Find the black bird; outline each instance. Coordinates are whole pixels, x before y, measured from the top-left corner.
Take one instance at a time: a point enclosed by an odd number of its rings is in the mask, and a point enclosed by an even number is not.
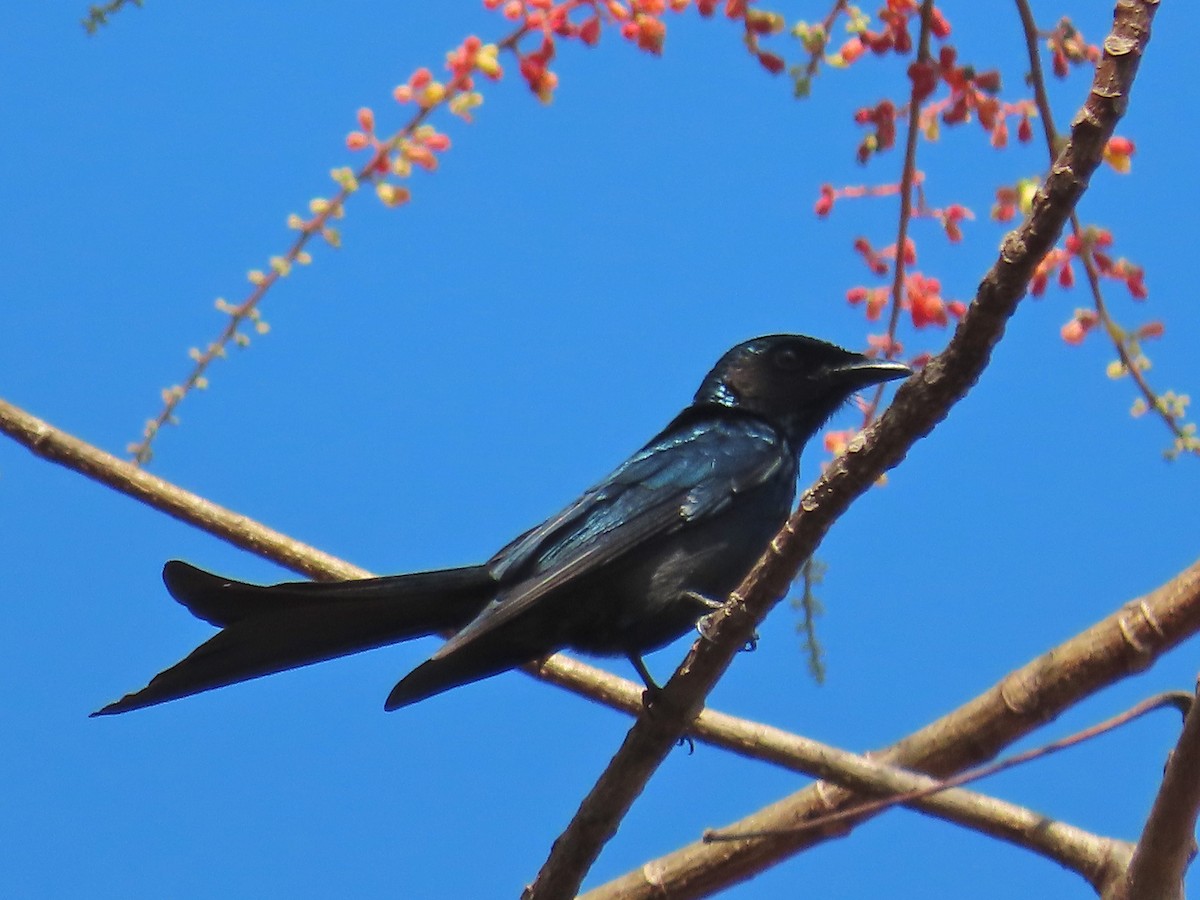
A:
[[[692,403],[642,449],[558,514],[512,541],[484,565],[334,583],[297,582],[262,587],[223,578],[179,561],[167,562],[162,573],[168,591],[193,614],[223,629],[184,659],[153,678],[148,686],[107,706],[92,715],[120,713],[307,664],[437,632],[452,632],[454,637],[395,686],[384,705],[391,710],[569,648],[588,654],[628,657],[652,690],[654,686],[640,656],[681,636],[723,600],[751,568],[788,516],[796,493],[798,455],[803,446],[856,390],[911,374],[904,364],[873,359],[806,336],[774,335],[749,340],[728,351],[704,379]]]

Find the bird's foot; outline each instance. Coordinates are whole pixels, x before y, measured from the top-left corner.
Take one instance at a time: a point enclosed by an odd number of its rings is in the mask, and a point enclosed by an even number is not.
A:
[[[641,657],[635,654],[630,654],[629,659],[646,686],[642,696],[643,705],[649,714],[654,715],[662,706],[664,689],[655,682]],[[676,741],[676,746],[687,746],[689,756],[694,753],[695,747],[693,739],[685,733]]]
[[[696,622],[696,629],[700,636],[711,642],[713,638],[713,632],[715,628],[715,615],[725,604],[694,592],[687,592],[687,596],[694,600],[698,601],[705,607],[713,611],[703,616]],[[751,635],[742,648],[742,652],[754,652],[757,648],[759,636],[756,630]]]

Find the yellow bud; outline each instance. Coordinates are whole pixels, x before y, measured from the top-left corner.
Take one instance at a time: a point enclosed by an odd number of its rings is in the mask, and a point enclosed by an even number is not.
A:
[[[336,229],[331,227],[322,228],[322,236],[328,244],[336,248],[341,246],[341,239],[340,232]]]
[[[442,102],[446,96],[446,87],[441,83],[436,81],[432,81],[424,88],[419,101],[421,106],[427,108],[432,107]]]
[[[493,44],[489,44],[482,47],[475,56],[475,67],[486,75],[493,78],[498,77],[501,72],[501,68],[498,61],[498,48]]]
[[[1111,379],[1119,379],[1127,374],[1127,370],[1124,365],[1120,360],[1113,360],[1106,366],[1106,375]]]
[[[302,230],[305,226],[305,222],[298,214],[292,213],[287,217],[287,225],[290,229],[297,230]]]
[[[306,251],[297,251],[295,262],[301,265],[309,265],[312,261],[312,256]]]
[[[407,188],[402,187],[386,182],[379,182],[376,186],[377,195],[382,202],[389,207],[393,207],[401,205],[407,202],[411,198],[411,194]]]
[[[309,201],[309,205],[310,211],[315,215],[320,215],[326,212],[329,207],[329,201],[324,198],[315,198]]]
[[[247,274],[248,281],[255,286],[261,286],[265,281],[267,276],[260,270],[250,270]]]
[[[1028,215],[1032,209],[1032,202],[1037,190],[1037,181],[1030,179],[1025,179],[1020,182],[1018,195],[1019,201],[1019,208],[1024,215]]]
[[[261,320],[255,323],[255,329],[258,334],[267,334],[270,330],[270,324]]]
[[[194,384],[196,388],[202,390],[207,389],[208,385],[208,379],[202,376],[198,376],[195,380]]]
[[[290,272],[291,268],[291,264],[286,258],[278,256],[273,256],[270,260],[270,267],[281,277],[286,277]]]
[[[189,357],[194,361],[198,361],[201,359],[202,355],[201,351],[195,347],[191,347],[188,352]]]
[[[353,171],[348,167],[341,167],[331,170],[330,174],[332,179],[346,192],[352,192],[358,189],[358,183]]]

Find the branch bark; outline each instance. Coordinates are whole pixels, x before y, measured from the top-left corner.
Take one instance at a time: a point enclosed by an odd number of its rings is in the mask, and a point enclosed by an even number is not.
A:
[[[1006,745],[1026,735],[1089,696],[1119,680],[1144,671],[1153,660],[1200,629],[1200,564],[1199,560],[1170,581],[1147,594],[1129,602],[1104,619],[1013,672],[973,700],[887,748],[870,755],[873,760],[941,776],[984,762]],[[847,827],[823,832],[715,845],[696,842],[653,861],[586,894],[586,900],[683,900],[710,895],[810,847],[846,833]],[[861,802],[862,797],[828,783],[817,783],[721,830],[736,831],[784,830],[798,822]],[[1081,874],[1100,891],[1122,879],[1130,854],[1115,842],[1110,851],[1090,859],[1063,852],[1056,860]]]
[[[1004,239],[998,259],[981,283],[976,297],[945,351],[900,388],[890,409],[801,498],[800,507],[723,609],[714,614],[707,640],[698,641],[663,691],[662,701],[651,714],[643,714],[553,847],[544,866],[522,896],[527,900],[552,900],[575,896],[587,871],[673,745],[699,713],[704,700],[756,626],[782,596],[805,559],[812,554],[831,525],[879,476],[900,462],[912,445],[931,431],[980,377],[1036,266],[1057,241],[1066,222],[1102,158],[1103,149],[1124,112],[1158,0],[1119,0],[1088,97],[1072,123],[1071,136],[1034,199],[1029,219]]]
[[[1137,843],[1126,877],[1111,895],[1111,900],[1184,900],[1184,874],[1197,849],[1194,834],[1200,810],[1200,682],[1185,720],[1179,740],[1168,761],[1163,780],[1140,838]]]
[[[1089,693],[1137,670],[1200,628],[1200,562],[1195,567],[1017,673],[952,716],[961,720],[942,729],[955,737],[933,737],[934,744],[973,740],[972,734],[989,735],[986,746],[999,749],[1028,732],[1084,696],[1072,693],[1053,699],[1042,696],[1013,700],[1027,690],[1022,685],[1059,684],[1070,671],[1069,682]],[[253,520],[197,496],[55,428],[0,399],[0,430],[46,459],[83,474],[232,543],[318,579],[368,577],[372,574],[263,526]],[[705,709],[689,729],[696,738],[748,758],[757,759],[869,794],[907,792],[929,784],[927,779],[885,762],[893,751],[872,760],[774,727]],[[1083,874],[1102,869],[1117,845],[1068,825],[1049,821],[1030,811],[966,790],[926,798],[919,806],[925,812],[1025,846]],[[635,715],[642,708],[642,687],[560,654],[545,663],[535,675],[596,701]],[[671,883],[672,897],[679,888],[667,873],[678,871],[680,865],[673,855],[596,891],[593,897],[654,897],[664,883]],[[682,868],[703,875],[707,866],[684,851]],[[942,771],[959,769],[974,758],[945,758]],[[661,872],[666,882],[646,881],[652,872]],[[911,761],[897,754],[896,763],[911,765]],[[919,734],[908,740],[920,746]]]

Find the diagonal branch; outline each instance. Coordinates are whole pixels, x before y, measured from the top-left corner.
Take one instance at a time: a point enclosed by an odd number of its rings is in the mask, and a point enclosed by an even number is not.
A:
[[[800,507],[725,607],[713,615],[707,640],[698,641],[664,690],[661,703],[639,719],[565,831],[557,839],[544,866],[523,896],[529,900],[574,897],[587,871],[671,748],[697,715],[707,695],[756,626],[784,593],[806,557],[810,556],[834,521],[882,474],[901,461],[911,446],[939,423],[980,377],[1039,260],[1054,246],[1070,214],[1102,158],[1103,148],[1128,104],[1128,96],[1148,35],[1157,0],[1120,0],[1088,98],[1073,122],[1071,137],[1033,201],[1030,217],[1004,240],[999,257],[979,287],[976,298],[945,351],[900,388],[889,411],[839,458],[801,499]]]
[[[1197,849],[1194,834],[1200,810],[1200,683],[1185,721],[1180,738],[1168,761],[1162,783],[1141,836],[1138,841],[1125,879],[1111,900],[1184,900],[1183,875]]]
[[[317,580],[331,580],[373,577],[370,572],[267,527],[250,518],[205,499],[75,437],[0,399],[0,431],[42,458],[76,472],[247,551]],[[830,774],[826,761],[830,748],[780,729],[707,709],[690,730],[695,738],[748,758],[753,758],[818,777]],[[643,687],[564,654],[557,654],[542,662],[525,667],[525,672],[596,702],[635,716],[643,708]]]
[[[1158,657],[1200,629],[1200,559],[1170,581],[1123,606],[1104,619],[1013,672],[971,701],[891,746],[870,755],[873,760],[941,776],[980,763],[1089,696],[1119,680],[1140,673]],[[646,864],[586,894],[587,900],[683,900],[710,895],[810,847],[846,833],[850,825],[833,830],[730,844],[691,844]],[[779,831],[799,822],[862,802],[863,796],[827,783],[817,783],[727,827],[728,831]],[[1066,846],[1059,848],[1056,860],[1097,886],[1111,884],[1122,877],[1130,855],[1118,841],[1094,858]],[[820,777],[846,781],[831,772]]]
[[[368,577],[370,573],[214,504],[87,444],[0,400],[0,430],[42,457],[65,466],[236,545],[317,579]],[[1073,682],[1092,690],[1143,666],[1147,657],[1156,657],[1200,628],[1200,563],[1171,584],[1129,606],[1142,610],[1139,619],[1156,625],[1146,636],[1122,617],[1101,624],[1107,636],[1083,635],[1049,654],[1060,671],[1076,672]],[[738,754],[869,793],[895,793],[929,783],[917,775],[876,758],[872,760],[766,725],[741,719],[713,710],[704,710],[689,730],[696,738]],[[926,812],[1019,843],[1080,871],[1098,868],[1113,848],[1104,840],[1062,823],[1048,823],[1030,811],[977,794],[963,792],[925,799],[920,807]],[[562,687],[633,715],[641,709],[641,687],[560,654],[530,672]],[[994,735],[987,745],[1007,744],[1054,714],[1053,708],[1030,717],[1028,710],[1041,708],[1041,700],[1033,698],[1016,712],[1003,685],[968,707],[971,730]],[[601,887],[599,896],[639,897],[646,884],[647,867],[630,877],[636,882],[613,895]],[[1008,680],[1051,684],[1061,680],[1054,672],[1015,675]],[[663,872],[678,869],[663,862]]]
[[[968,707],[957,733],[990,735],[984,743],[968,741],[972,750],[1008,744],[1080,698],[1068,695],[1046,707],[1044,697],[1013,700],[1026,689],[1007,684],[1058,684],[1069,671],[1071,683],[1090,692],[1140,668],[1200,628],[1200,568],[1199,564],[1167,585],[1047,655],[1028,671],[1023,669]],[[0,400],[0,429],[45,459],[64,465],[239,546],[318,578],[366,577],[370,574],[190,493],[64,433]],[[773,727],[705,709],[690,729],[694,737],[738,754],[863,791],[892,793],[914,784],[914,774]],[[958,799],[931,798],[922,808],[927,812],[1011,840],[1024,840],[1035,852],[1054,853],[1059,862],[1084,874],[1102,867],[1096,856],[1111,849],[1094,836],[1063,825],[1028,831],[1031,814],[985,797]],[[560,654],[534,674],[594,700],[635,715],[641,708],[641,688]],[[638,897],[648,868],[632,877],[639,883],[619,891],[617,896]],[[961,765],[953,760],[945,760],[944,771]],[[664,863],[662,871],[677,871]],[[946,744],[944,732],[936,743]]]

